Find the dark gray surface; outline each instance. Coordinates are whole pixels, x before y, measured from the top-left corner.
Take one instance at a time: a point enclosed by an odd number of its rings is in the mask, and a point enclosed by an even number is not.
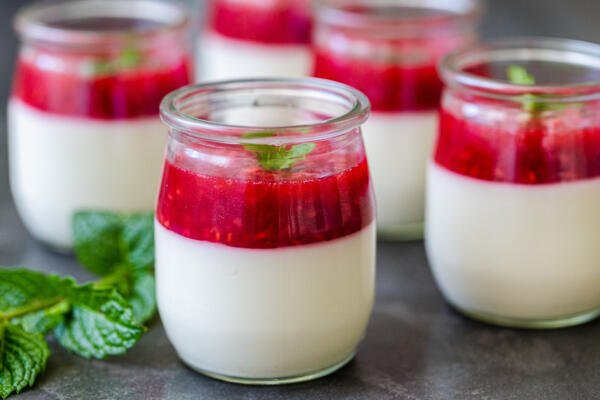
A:
[[[563,330],[542,332],[501,329],[470,321],[453,312],[444,303],[431,278],[421,243],[381,243],[378,252],[378,286],[377,301],[367,336],[355,360],[336,374],[314,382],[275,388],[252,388],[218,382],[195,374],[180,364],[158,321],[152,324],[151,329],[129,354],[106,361],[86,361],[71,355],[52,343],[52,355],[47,369],[35,387],[14,399],[169,399],[176,400],[199,399],[407,399],[411,400],[456,399],[600,399],[600,322]],[[491,0],[483,27],[485,36],[528,35],[564,36],[600,42],[600,30],[596,22],[600,13],[600,2],[595,0],[550,1],[546,0]],[[20,265],[88,278],[70,258],[49,253],[29,239],[15,213],[9,197],[6,174],[5,112],[2,106],[0,136],[0,265]],[[17,5],[25,3],[17,0],[0,0],[0,98],[4,104],[8,91],[16,44],[9,22]]]

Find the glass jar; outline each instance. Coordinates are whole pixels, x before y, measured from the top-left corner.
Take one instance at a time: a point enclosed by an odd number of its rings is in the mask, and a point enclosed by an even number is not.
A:
[[[183,361],[195,370],[218,379],[249,384],[278,384],[310,380],[333,372],[349,361],[364,334],[373,304],[375,264],[375,229],[373,196],[360,128],[368,114],[368,101],[360,92],[339,83],[309,78],[245,80],[191,86],[170,94],[162,103],[162,117],[171,130],[157,210],[155,227],[157,292],[160,315],[169,338]]]
[[[198,67],[197,76],[203,81],[256,77],[289,77],[309,75],[312,62],[312,56],[310,51],[311,17],[310,0],[213,0],[208,3],[207,20],[198,45]]]
[[[477,40],[475,29],[481,9],[477,0],[440,0],[421,2],[410,0],[386,0],[375,2],[364,0],[322,0],[317,7],[314,38],[315,62],[313,75],[342,82],[357,88],[367,95],[372,105],[373,112],[364,128],[364,138],[373,178],[377,202],[378,230],[381,236],[390,239],[416,239],[422,237],[425,200],[425,179],[427,162],[431,155],[438,122],[437,110],[443,85],[437,74],[436,63],[449,51]]]
[[[149,211],[154,207],[167,135],[158,115],[160,102],[163,96],[190,81],[190,54],[187,36],[188,23],[185,11],[176,5],[153,0],[83,0],[77,1],[42,2],[21,10],[15,18],[15,27],[23,42],[17,61],[13,90],[8,105],[10,182],[17,209],[26,227],[35,238],[57,249],[67,250],[72,246],[71,217],[79,209],[101,209],[117,211]]]
[[[448,88],[443,98],[440,132],[428,177],[426,245],[430,262],[436,281],[449,303],[469,316],[496,324],[529,328],[551,328],[578,324],[596,317],[600,312],[600,247],[598,243],[600,232],[600,46],[577,41],[550,39],[503,40],[456,53],[442,61],[441,71]]]

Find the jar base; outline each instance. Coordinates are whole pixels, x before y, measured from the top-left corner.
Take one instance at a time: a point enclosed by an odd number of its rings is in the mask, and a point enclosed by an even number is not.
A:
[[[467,310],[453,304],[449,304],[460,313],[472,319],[482,322],[503,327],[525,329],[553,329],[569,327],[586,323],[600,316],[600,308],[571,315],[550,319],[525,319],[506,317],[475,311]]]
[[[379,238],[384,240],[393,241],[407,241],[422,240],[424,235],[424,222],[419,222],[417,223],[405,224],[401,225],[389,226],[377,226],[377,233]]]
[[[188,367],[197,372],[214,379],[236,384],[251,385],[272,386],[299,383],[321,378],[337,371],[350,362],[354,357],[356,353],[354,350],[352,353],[339,362],[331,366],[315,371],[304,374],[286,377],[270,378],[246,378],[233,376],[217,373],[193,366],[182,358],[181,359]]]

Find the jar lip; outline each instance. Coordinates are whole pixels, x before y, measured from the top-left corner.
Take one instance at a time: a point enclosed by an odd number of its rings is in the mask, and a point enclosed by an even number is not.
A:
[[[152,0],[43,0],[24,7],[18,11],[14,19],[13,24],[15,30],[23,40],[37,42],[49,45],[79,48],[90,51],[89,46],[102,46],[121,42],[132,37],[151,37],[185,29],[191,21],[184,8],[176,3]],[[89,17],[124,18],[137,18],[156,22],[157,26],[141,28],[106,30],[82,29],[56,26],[56,23],[78,18],[91,18]]]
[[[370,114],[370,104],[368,98],[361,92],[345,84],[324,79],[308,77],[310,78],[263,78],[220,81],[189,85],[172,92],[163,99],[160,108],[161,120],[171,128],[194,138],[214,142],[236,144],[241,143],[268,143],[274,140],[290,143],[323,140],[342,135],[365,122]],[[230,92],[247,91],[248,94],[257,93],[261,90],[306,90],[320,93],[319,98],[329,95],[336,97],[347,104],[347,110],[333,117],[312,123],[274,126],[239,125],[222,123],[208,119],[198,118],[182,110],[185,101],[204,99]],[[264,132],[273,131],[274,135],[267,137],[259,135],[249,138],[243,138],[248,134]]]
[[[594,67],[600,71],[600,45],[594,43],[569,39],[541,37],[516,37],[518,38],[497,39],[453,51],[441,59],[438,66],[441,78],[449,88],[459,86],[478,93],[495,97],[514,99],[519,96],[530,94],[547,96],[535,100],[553,102],[559,99],[572,101],[577,100],[588,100],[592,97],[600,96],[600,80],[558,84],[545,84],[523,85],[515,84],[508,81],[481,76],[467,71],[465,69],[488,62],[499,61],[554,61],[574,65]]]
[[[420,0],[377,0],[373,1],[359,0],[317,0],[315,5],[316,9],[316,19],[321,22],[348,29],[369,29],[390,37],[433,36],[439,35],[441,31],[449,29],[471,29],[479,20],[485,7],[481,0],[430,0],[426,1]],[[365,5],[371,8],[393,7],[398,9],[407,8],[436,10],[448,12],[448,15],[423,15],[410,17],[387,13],[375,14],[349,9],[347,7],[359,7]]]

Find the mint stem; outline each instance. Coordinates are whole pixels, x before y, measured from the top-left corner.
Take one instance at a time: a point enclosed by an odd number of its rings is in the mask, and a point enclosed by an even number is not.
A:
[[[35,301],[30,304],[26,306],[14,309],[8,312],[0,312],[0,319],[7,321],[11,319],[23,316],[27,314],[42,310],[56,305],[65,299],[60,296],[53,299],[42,301]]]
[[[120,264],[122,265],[117,266],[114,271],[93,283],[95,287],[99,288],[110,287],[120,282],[124,279],[130,278],[130,270],[132,268],[125,264]]]

